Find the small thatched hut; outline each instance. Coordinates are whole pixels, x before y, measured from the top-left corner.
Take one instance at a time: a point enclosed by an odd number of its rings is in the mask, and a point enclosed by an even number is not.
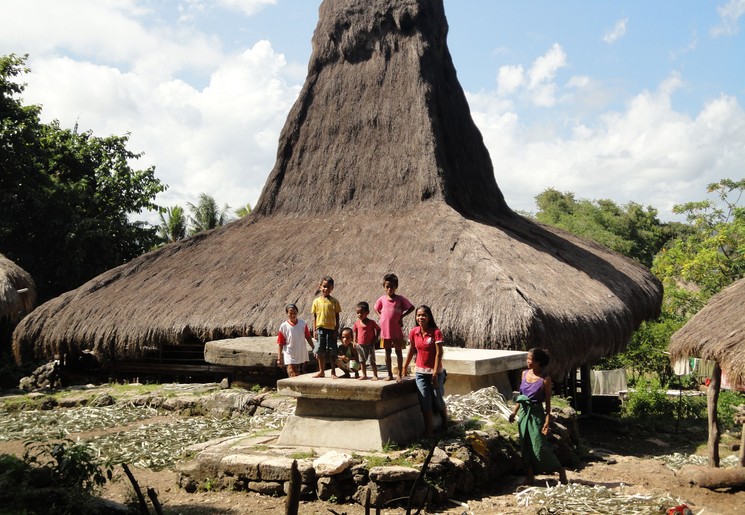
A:
[[[103,359],[120,360],[138,357],[145,345],[194,343],[242,335],[273,334],[284,318],[284,304],[295,301],[306,319],[321,276],[329,274],[337,280],[334,293],[345,310],[342,324],[352,324],[357,301],[373,302],[382,292],[382,276],[389,271],[399,274],[400,292],[417,304],[429,304],[450,343],[480,348],[525,349],[536,345],[552,349],[555,374],[622,350],[637,324],[659,312],[662,286],[644,267],[598,245],[520,217],[509,209],[495,180],[490,157],[472,117],[446,45],[447,26],[442,0],[327,0],[322,3],[306,82],[281,132],[276,162],[253,213],[248,217],[147,254],[102,275],[38,308],[16,331],[13,342],[17,360],[92,349]]]
[[[8,348],[3,346],[8,345],[12,328],[28,313],[32,311],[36,303],[36,291],[34,282],[31,275],[0,253],[0,349],[7,352]]]
[[[0,253],[0,319],[5,319],[12,323],[16,323],[25,315],[33,310],[36,302],[36,291],[35,284],[31,276],[27,272]]]
[[[719,466],[719,429],[717,423],[717,402],[721,385],[721,374],[725,374],[729,382],[734,385],[745,385],[745,279],[740,279],[711,298],[705,307],[690,319],[683,327],[673,334],[669,347],[672,361],[694,357],[716,362],[707,397],[709,424],[709,450],[710,466]],[[740,455],[741,465],[745,466],[745,450]],[[745,433],[742,441],[745,446]]]
[[[711,298],[705,307],[695,315],[680,329],[672,336],[669,348],[671,360],[675,361],[689,357],[696,357],[716,362],[731,384],[745,385],[745,279],[740,279]]]

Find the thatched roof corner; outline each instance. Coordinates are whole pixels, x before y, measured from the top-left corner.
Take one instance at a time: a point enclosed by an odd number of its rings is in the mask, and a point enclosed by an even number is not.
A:
[[[0,319],[8,320],[12,324],[16,324],[24,316],[33,310],[36,304],[37,297],[35,284],[30,274],[29,274],[13,262],[0,253]]]
[[[371,211],[408,209],[413,203],[439,199],[470,218],[490,220],[511,213],[495,180],[493,167],[482,137],[470,115],[470,111],[446,45],[447,26],[442,0],[325,0],[320,7],[320,20],[313,36],[313,49],[306,81],[281,133],[275,165],[253,211],[257,217],[275,214],[292,215],[325,214],[344,211]]]
[[[673,334],[669,347],[672,362],[689,357],[696,357],[717,362],[728,379],[733,384],[745,384],[745,279],[740,279],[711,298],[705,307],[690,319],[683,327]]]
[[[574,367],[622,351],[639,323],[659,313],[663,286],[643,266],[594,243],[520,217],[510,210],[498,188],[489,154],[473,121],[446,46],[447,25],[441,0],[325,0],[321,6],[307,81],[281,132],[276,162],[252,215],[207,233],[174,243],[99,276],[75,290],[47,302],[22,321],[13,335],[13,351],[17,361],[66,354],[75,357],[88,349],[103,361],[139,358],[147,347],[203,342],[234,337],[276,334],[288,302],[298,304],[301,318],[310,319],[310,307],[322,275],[335,277],[335,294],[344,309],[341,324],[352,325],[355,305],[363,299],[371,304],[382,294],[382,276],[393,270],[401,280],[399,292],[416,304],[429,304],[449,344],[477,348],[525,350],[538,345],[552,351],[551,373],[559,377]]]

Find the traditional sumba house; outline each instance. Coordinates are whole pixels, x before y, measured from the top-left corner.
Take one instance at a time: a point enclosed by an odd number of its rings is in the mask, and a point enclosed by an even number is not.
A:
[[[722,372],[730,384],[741,387],[745,386],[745,279],[740,279],[711,298],[705,307],[695,315],[680,329],[671,338],[669,349],[673,362],[690,357],[695,357],[716,362],[709,386],[707,395],[709,426],[709,463],[716,468],[719,464],[719,454],[718,445],[720,437],[717,421],[717,402],[721,385]],[[740,459],[741,465],[745,467],[745,450],[741,450]],[[742,441],[745,446],[745,432]]]
[[[0,253],[0,349],[4,352],[9,351],[10,336],[13,328],[26,314],[32,311],[36,303],[36,291],[33,279],[26,271]]]
[[[374,302],[382,292],[382,275],[392,271],[400,277],[399,292],[418,304],[430,305],[450,344],[477,348],[522,349],[539,346],[551,349],[555,375],[620,351],[641,321],[658,314],[662,287],[646,268],[601,246],[521,217],[510,210],[495,180],[493,166],[479,130],[475,126],[446,45],[447,25],[442,0],[326,0],[321,4],[307,79],[280,135],[276,163],[251,216],[148,253],[44,304],[22,322],[14,336],[14,350],[18,361],[91,349],[103,360],[124,360],[138,357],[146,345],[174,345],[249,335],[274,334],[285,317],[284,304],[295,302],[306,320],[321,276],[332,275],[343,310],[342,324],[352,324],[358,301]]]

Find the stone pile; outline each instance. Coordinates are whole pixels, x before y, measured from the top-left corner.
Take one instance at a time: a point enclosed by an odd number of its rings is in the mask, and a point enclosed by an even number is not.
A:
[[[521,474],[523,465],[519,453],[519,445],[515,437],[491,428],[464,430],[461,425],[449,428],[447,436],[436,445],[423,477],[413,489],[430,449],[417,447],[380,453],[361,453],[339,450],[328,450],[317,457],[292,457],[317,454],[316,450],[277,446],[272,435],[261,438],[238,437],[211,445],[202,444],[193,450],[199,452],[194,460],[180,467],[180,485],[188,491],[221,488],[279,496],[288,494],[290,487],[290,472],[293,461],[297,462],[301,480],[300,494],[303,500],[317,499],[341,503],[353,502],[366,506],[381,507],[409,502],[411,496],[414,505],[438,505],[454,497],[467,498],[503,479],[508,474]],[[552,441],[562,462],[568,466],[577,462],[579,437],[576,431],[576,413],[570,407],[555,411]]]

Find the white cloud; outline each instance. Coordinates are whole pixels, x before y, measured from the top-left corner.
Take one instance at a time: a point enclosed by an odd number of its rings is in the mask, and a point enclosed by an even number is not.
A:
[[[242,11],[247,15],[252,15],[266,5],[275,5],[277,0],[217,0],[218,4],[230,8]]]
[[[95,135],[121,134],[132,130],[129,148],[136,152],[144,152],[145,156],[134,164],[138,168],[156,165],[156,175],[172,188],[159,196],[158,201],[164,205],[192,203],[201,192],[210,193],[220,204],[227,203],[236,208],[248,202],[254,203],[274,162],[278,135],[287,113],[299,90],[299,86],[286,83],[283,75],[286,66],[284,57],[274,52],[269,42],[260,41],[239,56],[223,58],[211,74],[208,86],[201,91],[173,77],[157,82],[134,71],[125,73],[115,68],[74,61],[68,58],[53,58],[36,61],[25,97],[29,103],[44,102],[42,114],[45,120],[59,119],[65,128],[78,122],[81,130],[93,130]]]
[[[555,43],[544,55],[536,59],[528,72],[528,87],[533,103],[538,106],[549,107],[555,104],[555,97],[556,87],[553,81],[558,70],[566,66],[566,54],[559,44]]]
[[[628,18],[623,18],[625,19],[618,20],[612,29],[608,30],[603,36],[603,41],[607,43],[612,44],[616,42],[625,35],[627,28]]]
[[[711,29],[711,35],[715,37],[722,36],[730,36],[739,33],[739,18],[745,14],[745,0],[731,0],[724,5],[717,7],[717,11],[720,17],[721,24]]]
[[[497,81],[498,85],[498,90],[501,95],[508,95],[513,93],[523,84],[524,78],[524,72],[523,67],[519,65],[515,66],[510,66],[506,65],[499,68]]]
[[[638,93],[622,111],[606,113],[602,118],[589,124],[574,119],[568,133],[562,136],[539,125],[529,126],[508,103],[499,103],[499,96],[469,95],[474,119],[481,130],[493,161],[497,181],[511,207],[524,211],[535,211],[534,196],[549,187],[574,192],[577,197],[594,199],[609,198],[621,204],[633,201],[659,208],[662,219],[673,219],[672,206],[677,203],[705,198],[706,185],[725,177],[736,178],[742,176],[741,163],[745,161],[745,112],[734,97],[724,95],[706,104],[694,118],[679,112],[672,107],[672,98],[683,84],[681,78],[674,74],[660,83],[656,91]]]

